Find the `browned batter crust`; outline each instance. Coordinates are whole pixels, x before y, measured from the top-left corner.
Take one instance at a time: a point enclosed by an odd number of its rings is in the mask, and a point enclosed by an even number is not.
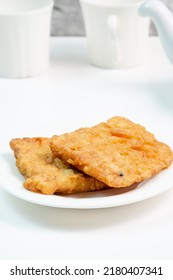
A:
[[[50,142],[50,146],[54,155],[64,161],[74,166],[78,169],[111,187],[120,188],[129,186],[136,182],[140,182],[151,177],[172,164],[173,154],[171,150],[167,145],[156,140],[153,134],[149,132],[142,126],[122,117],[114,117],[105,122],[90,128],[81,128],[76,131],[58,136],[53,136]]]
[[[25,177],[26,179],[24,183],[25,188],[35,192],[40,192],[46,194],[51,194],[58,193],[67,194],[90,191],[95,190],[100,190],[106,187],[105,184],[77,170],[66,163],[64,163],[59,159],[53,157],[52,152],[49,146],[49,138],[36,138],[32,138],[14,139],[9,143],[12,149],[16,158],[16,164],[20,171]]]

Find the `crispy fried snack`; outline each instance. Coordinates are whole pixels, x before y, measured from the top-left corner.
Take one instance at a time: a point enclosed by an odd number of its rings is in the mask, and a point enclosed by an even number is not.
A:
[[[96,178],[111,187],[118,188],[126,187],[136,182],[140,182],[156,174],[170,165],[173,159],[173,154],[171,150],[167,145],[156,140],[153,134],[149,132],[142,126],[134,123],[127,119],[122,117],[113,117],[105,123],[101,123],[91,128],[82,128],[76,131],[59,136],[53,136],[50,142],[51,149],[54,155],[74,166],[87,174]]]
[[[68,164],[64,163],[59,159],[53,157],[51,150],[49,146],[49,138],[24,138],[22,139],[14,139],[9,143],[12,149],[16,158],[16,164],[22,174],[26,177],[26,181],[24,183],[24,187],[29,190],[37,192],[38,191],[45,194],[50,194],[59,193],[66,194],[89,191],[94,190],[100,190],[106,187],[104,183],[100,182],[94,178],[86,175],[72,167]]]

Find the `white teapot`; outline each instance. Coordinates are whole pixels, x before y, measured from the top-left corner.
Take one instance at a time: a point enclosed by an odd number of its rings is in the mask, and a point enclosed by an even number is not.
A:
[[[142,16],[151,18],[155,25],[161,41],[164,49],[169,60],[173,63],[173,15],[169,9],[167,8],[165,4],[158,0],[145,0],[139,8],[138,13]]]

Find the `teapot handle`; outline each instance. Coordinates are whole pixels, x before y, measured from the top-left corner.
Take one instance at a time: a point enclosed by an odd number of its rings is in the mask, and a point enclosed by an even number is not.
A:
[[[141,5],[138,10],[138,13],[140,16],[147,17],[151,18],[155,25],[163,47],[166,54],[169,60],[173,63],[173,50],[172,52],[173,46],[173,16],[171,12],[164,3],[159,0],[145,0]]]

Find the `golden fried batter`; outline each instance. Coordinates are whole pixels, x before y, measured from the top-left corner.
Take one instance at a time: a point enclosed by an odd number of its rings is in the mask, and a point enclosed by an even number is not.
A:
[[[53,157],[51,150],[49,146],[49,138],[24,138],[22,139],[14,139],[9,143],[12,149],[16,158],[16,164],[22,174],[26,177],[26,181],[24,183],[25,188],[36,192],[39,191],[45,194],[49,194],[60,193],[65,194],[81,192],[89,191],[94,190],[99,190],[104,188],[105,184],[73,168],[68,164],[64,163],[59,159]]]
[[[113,117],[105,123],[101,123],[91,128],[82,128],[76,131],[59,136],[53,136],[50,142],[50,145],[54,155],[67,162],[89,175],[92,176],[108,185],[108,186],[117,188],[130,186],[132,184],[136,182],[140,182],[156,174],[170,165],[173,159],[173,154],[170,148],[165,144],[157,141],[153,135],[140,125],[136,124],[125,118],[121,117]]]

